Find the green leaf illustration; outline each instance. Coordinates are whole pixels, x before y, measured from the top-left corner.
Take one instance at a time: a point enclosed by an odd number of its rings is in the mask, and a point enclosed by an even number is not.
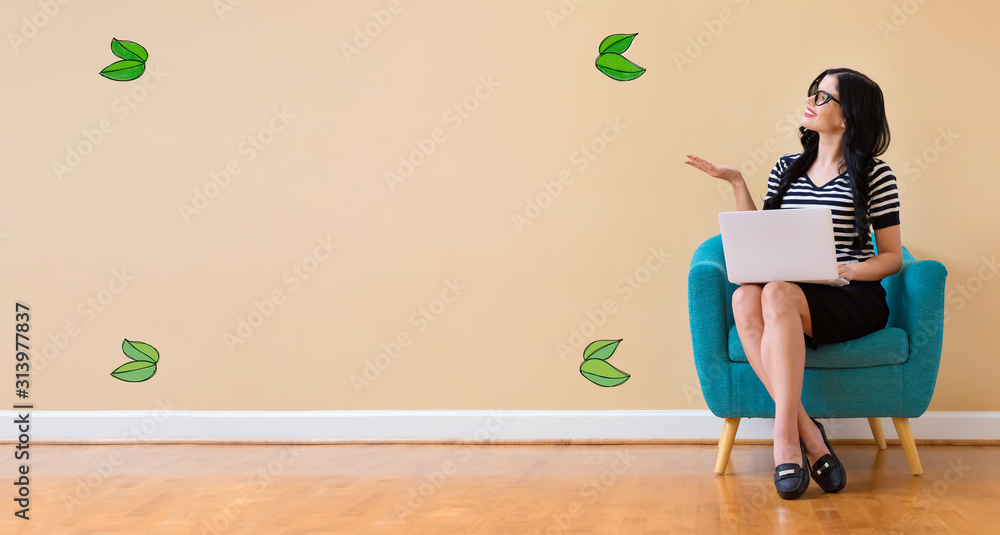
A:
[[[604,360],[592,358],[584,361],[581,365],[580,371],[583,376],[595,384],[605,387],[612,387],[617,386],[627,381],[630,375],[616,368],[608,363]]]
[[[122,348],[125,355],[135,361],[144,361],[153,363],[157,363],[160,357],[158,351],[150,345],[143,342],[125,340],[123,342]]]
[[[112,38],[111,49],[114,54],[124,60],[136,60],[142,62],[146,62],[148,58],[148,53],[145,48],[137,43],[130,41],[123,41]]]
[[[629,48],[637,34],[615,34],[609,36],[602,41],[599,47],[599,54],[612,53],[622,54]]]
[[[606,360],[612,356],[621,340],[600,340],[590,343],[585,349],[583,353],[584,360],[595,359]]]
[[[604,53],[599,56],[596,61],[596,65],[599,70],[608,76],[619,81],[627,81],[636,79],[644,73],[646,69],[639,66],[617,53]]]
[[[136,60],[122,60],[111,64],[105,68],[100,72],[101,75],[112,80],[121,81],[128,81],[136,79],[144,72],[145,66],[144,62]]]
[[[141,382],[147,380],[155,374],[156,370],[156,363],[145,361],[133,361],[124,364],[112,371],[111,375],[118,379],[129,382]]]

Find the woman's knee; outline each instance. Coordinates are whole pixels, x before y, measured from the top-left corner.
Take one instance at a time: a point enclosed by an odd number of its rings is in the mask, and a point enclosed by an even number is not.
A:
[[[744,318],[748,318],[756,316],[760,314],[761,306],[761,295],[762,287],[758,285],[743,285],[736,289],[733,295],[733,308],[734,316]]]
[[[774,281],[766,284],[761,291],[761,306],[764,317],[772,317],[786,313],[793,312],[798,313],[798,295],[801,291],[798,286],[793,283],[781,281]]]

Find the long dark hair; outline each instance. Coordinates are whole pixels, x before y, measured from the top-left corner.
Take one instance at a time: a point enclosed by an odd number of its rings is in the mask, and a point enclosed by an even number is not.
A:
[[[845,122],[845,131],[841,141],[844,161],[839,172],[847,171],[854,199],[856,236],[854,246],[861,249],[868,240],[868,231],[870,223],[867,216],[867,207],[870,195],[869,186],[869,176],[875,164],[875,158],[885,152],[889,145],[890,134],[885,112],[883,93],[878,85],[864,74],[851,69],[839,68],[826,70],[816,77],[809,87],[807,96],[816,92],[821,81],[827,75],[835,75],[838,85],[840,106]],[[777,193],[764,202],[764,210],[780,208],[782,200],[794,181],[805,174],[818,156],[819,133],[799,126],[800,139],[803,149],[802,154],[791,163],[779,177],[779,187]]]

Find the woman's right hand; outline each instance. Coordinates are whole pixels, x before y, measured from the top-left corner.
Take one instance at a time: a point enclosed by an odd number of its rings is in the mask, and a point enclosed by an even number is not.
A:
[[[718,166],[701,158],[688,154],[689,161],[683,162],[704,172],[713,177],[721,179],[731,184],[734,184],[743,179],[742,174],[736,168],[728,166]]]

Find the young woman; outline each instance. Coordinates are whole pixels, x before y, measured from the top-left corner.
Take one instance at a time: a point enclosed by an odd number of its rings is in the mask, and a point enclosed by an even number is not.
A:
[[[801,153],[782,156],[771,171],[763,209],[780,209],[827,206],[832,209],[839,274],[850,282],[846,287],[784,282],[742,285],[733,295],[733,308],[737,329],[751,366],[775,402],[774,442],[775,484],[778,495],[786,499],[798,498],[808,487],[810,476],[827,492],[839,492],[846,483],[846,471],[833,452],[821,424],[808,416],[801,402],[806,347],[855,339],[886,327],[889,312],[880,280],[899,271],[902,262],[898,199],[895,176],[887,164],[876,158],[886,151],[890,138],[881,88],[867,76],[850,69],[829,69],[820,74],[810,85],[800,129]],[[733,167],[716,165],[689,154],[686,163],[712,176],[726,181],[733,187],[738,210],[757,210],[741,173]],[[873,228],[879,254],[874,251],[869,228]]]

